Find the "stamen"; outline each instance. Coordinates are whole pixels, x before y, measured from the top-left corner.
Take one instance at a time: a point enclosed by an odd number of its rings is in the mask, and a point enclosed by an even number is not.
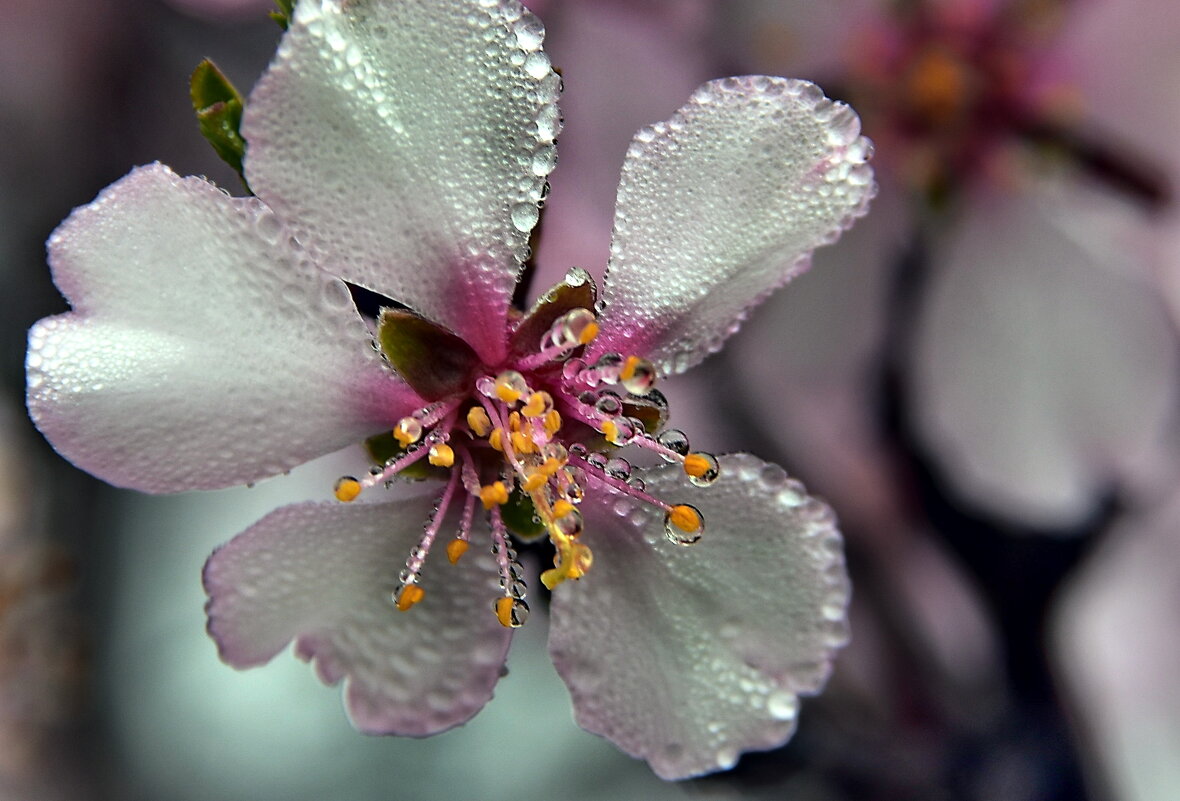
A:
[[[719,461],[711,454],[704,452],[695,452],[685,456],[683,466],[685,472],[688,476],[691,483],[699,487],[705,487],[714,483],[720,475]]]
[[[416,583],[408,583],[403,586],[398,593],[395,602],[396,608],[400,611],[407,611],[414,605],[422,600],[425,594],[424,589]]]
[[[553,398],[548,392],[542,391],[532,393],[529,397],[527,402],[521,410],[521,413],[527,418],[534,418],[543,417],[553,410]]]
[[[655,384],[656,378],[656,370],[650,361],[633,355],[627,357],[619,374],[619,381],[627,392],[637,396],[644,396],[648,394]]]
[[[469,541],[459,538],[455,538],[448,543],[446,549],[447,556],[451,564],[456,564],[458,561],[469,548]]]
[[[667,512],[665,518],[665,534],[670,541],[678,545],[690,545],[699,541],[703,535],[704,527],[703,518],[699,510],[690,505],[681,504],[671,507]]]
[[[483,486],[479,491],[479,496],[483,504],[485,509],[491,509],[496,506],[506,504],[508,501],[509,493],[503,481],[497,481],[492,484]]]
[[[337,500],[347,503],[356,499],[360,494],[362,490],[362,485],[356,478],[349,476],[344,476],[337,480],[334,486],[334,493]]]
[[[498,506],[491,509],[490,519],[493,543],[492,549],[497,559],[501,576],[500,583],[505,592],[505,596],[493,602],[492,608],[501,624],[508,628],[518,628],[526,622],[529,614],[529,608],[525,600],[527,588],[523,580],[523,572],[516,560],[516,554],[508,545],[506,529]]]
[[[501,373],[496,377],[494,387],[495,395],[504,403],[514,403],[529,392],[529,388],[523,376],[518,371],[508,370]]]
[[[431,465],[448,468],[453,466],[454,462],[454,452],[452,448],[445,443],[435,443],[429,448],[428,460]]]
[[[404,449],[421,438],[424,429],[422,423],[417,419],[411,416],[402,418],[397,424],[392,433]]]
[[[469,428],[476,437],[485,438],[492,432],[493,426],[486,411],[482,407],[474,406],[467,413],[466,420]]]

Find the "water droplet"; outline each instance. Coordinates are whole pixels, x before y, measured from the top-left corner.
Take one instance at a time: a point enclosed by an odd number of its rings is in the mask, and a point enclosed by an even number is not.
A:
[[[665,516],[664,527],[666,538],[674,544],[682,546],[692,545],[700,541],[704,532],[704,522],[703,517],[695,507],[683,504],[672,508]],[[681,519],[692,513],[695,513],[697,526],[693,529],[691,518]],[[684,512],[678,510],[691,510],[691,512]]]
[[[520,203],[513,206],[511,212],[511,220],[515,228],[522,232],[529,232],[534,228],[539,219],[539,210],[535,204],[531,203]]]
[[[625,480],[630,476],[632,468],[631,464],[625,459],[621,458],[612,458],[605,464],[605,472],[612,477]]]
[[[773,692],[768,698],[766,705],[768,713],[777,720],[790,720],[796,717],[798,710],[798,704],[797,697],[792,693],[782,690]]]
[[[512,598],[511,610],[508,619],[510,628],[518,628],[524,625],[528,618],[529,614],[529,608],[527,604],[523,599]],[[502,599],[498,599],[492,603],[492,610],[499,615],[499,604]]]
[[[678,429],[667,429],[657,437],[657,442],[664,447],[681,456],[687,455],[690,451],[690,444],[687,435],[682,431]],[[664,456],[666,461],[670,462],[675,460]]]
[[[713,484],[718,478],[720,474],[719,463],[715,456],[706,452],[699,451],[686,456],[686,473],[690,468],[693,472],[688,472],[688,476],[691,483],[699,487],[707,487]]]
[[[612,392],[605,392],[595,400],[595,408],[600,412],[606,415],[617,415],[622,409],[622,402],[618,395]]]
[[[527,586],[525,582],[520,580],[517,580],[512,582],[508,589],[509,593],[514,599],[523,600],[527,594]]]
[[[518,47],[527,52],[537,51],[541,46],[545,35],[545,29],[542,21],[532,14],[525,14],[514,26]]]
[[[553,346],[572,349],[582,344],[581,338],[588,327],[595,323],[596,319],[592,312],[584,308],[576,308],[559,317],[551,326],[541,345],[542,348]]]
[[[621,378],[621,383],[626,390],[633,395],[642,396],[646,395],[654,385],[657,377],[655,366],[649,361],[641,358],[636,358],[629,363],[630,372],[627,378]]]

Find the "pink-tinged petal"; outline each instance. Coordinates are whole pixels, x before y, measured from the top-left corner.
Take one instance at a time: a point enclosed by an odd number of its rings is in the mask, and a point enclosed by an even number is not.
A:
[[[762,76],[718,80],[703,85],[669,121],[638,131],[628,152],[619,189],[611,256],[603,294],[602,335],[594,347],[645,355],[664,373],[682,372],[715,350],[736,330],[750,308],[809,265],[811,250],[831,242],[866,208],[875,188],[867,161],[871,148],[852,109],[826,99],[815,84]]]
[[[1176,401],[1177,351],[1175,336],[1154,285],[1138,262],[1139,230],[1116,201],[1078,182],[1040,183],[1039,189],[973,197],[954,234],[933,251],[931,284],[916,323],[909,383],[913,424],[954,485],[976,503],[1035,526],[1072,526],[1094,511],[1104,491],[1127,481],[1136,464],[1147,456]]]
[[[649,491],[671,503],[691,503],[704,513],[706,534],[698,544],[678,547],[664,537],[663,512],[607,496],[596,504],[587,494],[585,542],[594,550],[594,566],[581,580],[560,585],[554,593],[550,647],[557,669],[570,688],[578,724],[605,737],[630,754],[646,759],[661,778],[678,779],[731,767],[742,751],[771,749],[787,741],[795,727],[799,694],[815,694],[827,680],[834,651],[848,639],[845,614],[849,591],[842,555],[842,541],[829,508],[811,497],[780,468],[743,454],[721,457],[721,477],[711,488],[693,488],[676,466],[660,467],[644,475]]]
[[[439,552],[422,574],[423,600],[404,613],[395,607],[390,597],[398,587],[398,571],[419,539],[432,508],[432,495],[386,503],[349,505],[306,503],[279,508],[213,553],[204,572],[210,631],[225,662],[240,669],[266,663],[294,639],[296,655],[313,662],[320,678],[330,685],[344,680],[346,704],[355,727],[368,733],[427,736],[460,724],[471,718],[490,698],[503,666],[511,634],[493,615],[490,603],[502,593],[492,556],[474,548],[453,566]]]
[[[251,93],[242,129],[249,143],[245,169],[252,188],[313,246],[325,266],[345,279],[393,297],[462,335],[488,360],[502,355],[506,311],[555,154],[553,143],[561,123],[556,103],[561,83],[540,46],[544,27],[514,0],[409,0],[392,4],[303,0],[270,68]]]
[[[56,283],[75,310],[40,322],[29,332],[28,407],[38,427],[60,453],[80,467],[116,485],[157,492],[230,486],[269,477],[373,434],[413,408],[418,400],[380,361],[343,283],[324,274],[294,245],[273,214],[256,199],[233,199],[200,178],[181,178],[159,164],[137,169],[104,191],[92,204],[77,209],[49,239],[49,258]]]

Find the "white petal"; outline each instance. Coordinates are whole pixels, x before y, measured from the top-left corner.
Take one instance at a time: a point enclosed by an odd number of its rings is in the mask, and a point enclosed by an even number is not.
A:
[[[1101,493],[1124,479],[1159,434],[1176,396],[1177,355],[1175,339],[1156,289],[1136,267],[1134,228],[1125,227],[1116,203],[1078,183],[1042,184],[1040,191],[976,197],[953,236],[932,254],[932,281],[916,327],[910,384],[912,421],[953,483],[975,502],[1031,525],[1054,527],[1075,525],[1096,509]]]
[[[753,75],[707,83],[669,120],[638,132],[628,152],[620,184],[610,262],[605,284],[600,351],[609,348],[647,356],[664,372],[681,372],[717,349],[738,326],[749,308],[808,266],[811,250],[833,241],[866,208],[873,191],[872,172],[866,163],[871,147],[859,134],[859,120],[849,107],[827,100],[815,84]]]
[[[556,666],[570,688],[579,725],[604,736],[629,753],[646,759],[661,778],[681,778],[731,767],[742,751],[775,748],[787,740],[795,727],[798,694],[815,694],[827,679],[834,650],[847,640],[845,609],[849,593],[838,532],[829,508],[810,497],[779,468],[745,454],[721,458],[722,476],[713,486],[701,490],[688,484],[678,466],[661,467],[644,475],[649,492],[672,503],[687,502],[699,507],[705,518],[704,540],[690,547],[673,545],[664,537],[662,512],[621,499],[587,494],[585,542],[592,548],[595,562],[585,578],[559,586],[554,594],[550,647]]]
[[[346,701],[353,724],[365,732],[424,736],[458,725],[473,716],[489,699],[503,667],[511,632],[499,623],[490,605],[501,593],[492,556],[475,547],[453,566],[441,552],[434,554],[423,573],[424,600],[401,613],[391,601],[403,563],[419,539],[432,508],[432,495],[389,503],[345,505],[308,503],[284,507],[267,516],[214,553],[204,571],[210,630],[225,661],[240,668],[264,664],[295,638],[297,655],[314,663],[320,678],[331,685],[346,679]]]
[[[249,143],[245,171],[253,189],[318,250],[326,266],[346,279],[386,294],[466,336],[486,359],[503,346],[504,316],[554,156],[553,142],[561,121],[555,102],[561,85],[541,47],[541,23],[513,0],[416,0],[365,4],[332,0],[303,0],[272,64],[249,98],[243,129]]]
[[[381,363],[343,283],[322,273],[291,243],[274,215],[255,199],[233,199],[200,178],[180,178],[159,164],[137,169],[70,216],[50,238],[49,256],[55,280],[75,311],[40,321],[31,331],[28,358],[28,404],[33,420],[54,446],[75,464],[114,484],[154,492],[229,486],[267,477],[371,435],[406,413],[417,400]]]

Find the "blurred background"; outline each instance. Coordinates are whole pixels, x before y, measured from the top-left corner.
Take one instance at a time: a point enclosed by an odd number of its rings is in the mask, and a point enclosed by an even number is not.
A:
[[[327,496],[340,469],[328,458],[253,489],[154,498],[108,488],[56,457],[23,413],[24,332],[37,318],[66,310],[45,266],[44,241],[59,221],[134,166],[157,160],[239,192],[237,179],[200,139],[188,99],[188,73],[207,56],[245,90],[265,68],[280,35],[262,0],[4,0],[0,4],[0,326],[0,800],[129,801],[612,798],[939,799],[1169,801],[1180,793],[1180,444],[1176,313],[1180,312],[1180,147],[1180,4],[1165,0],[542,0],[529,3],[548,25],[546,49],[565,77],[565,126],[538,254],[537,291],[575,265],[600,275],[607,256],[618,171],[630,136],[639,126],[667,118],[701,81],[729,74],[766,73],[811,79],[857,108],[873,141],[880,192],[867,219],[816,257],[814,268],[757,310],[724,352],[670,387],[674,423],[712,452],[747,450],[782,464],[835,507],[843,523],[853,584],[852,638],[824,695],[804,702],[798,733],[784,749],[744,757],[733,772],[673,785],[572,724],[567,693],[546,657],[544,609],[518,634],[494,701],[469,725],[430,740],[365,738],[347,726],[337,690],[322,687],[304,664],[286,655],[245,674],[222,665],[205,633],[200,569],[211,549],[282,502]]]

